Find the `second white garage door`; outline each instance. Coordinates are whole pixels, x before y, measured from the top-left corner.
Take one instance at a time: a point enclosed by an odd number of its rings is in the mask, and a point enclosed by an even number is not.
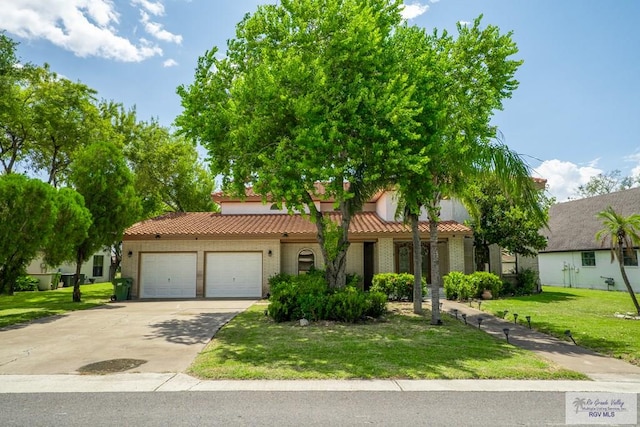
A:
[[[205,297],[231,298],[235,297],[258,298],[262,296],[262,252],[212,252],[206,254],[206,274]]]
[[[196,294],[196,253],[143,253],[141,256],[141,271],[140,276],[141,298],[195,298]]]

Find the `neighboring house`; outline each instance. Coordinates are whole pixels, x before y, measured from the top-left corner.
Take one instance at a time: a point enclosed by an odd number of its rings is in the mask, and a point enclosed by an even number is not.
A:
[[[261,197],[248,190],[246,199],[241,200],[214,193],[213,200],[220,205],[220,213],[172,213],[140,222],[126,230],[123,240],[122,276],[133,278],[132,297],[137,298],[159,298],[262,297],[268,293],[268,278],[278,273],[303,274],[313,267],[323,269],[323,259],[316,239],[317,227],[301,214],[289,215],[285,209],[279,210],[269,203],[264,204]],[[410,227],[395,219],[397,201],[393,192],[381,192],[364,205],[363,211],[353,217],[349,233],[350,245],[347,256],[347,272],[361,276],[365,288],[369,288],[373,274],[385,272],[413,272]],[[445,200],[442,205],[439,233],[440,266],[442,275],[452,271],[473,272],[472,231],[461,222],[469,216],[463,206],[455,201]],[[423,244],[423,260],[428,261],[429,222],[422,220],[419,225]],[[318,198],[315,202],[317,208],[331,216],[338,217],[332,201],[322,201]],[[430,262],[423,262],[425,277],[430,278]]]
[[[640,187],[623,191],[556,204],[549,209],[549,230],[542,230],[548,237],[548,247],[538,255],[539,269],[541,282],[546,285],[601,289],[626,290],[617,261],[611,262],[611,254],[608,244],[604,246],[594,238],[597,231],[603,228],[602,221],[595,215],[610,206],[618,213],[624,216],[640,213]],[[635,291],[640,293],[640,269],[638,265],[638,248],[634,248],[632,256],[625,256],[624,260],[626,272]],[[607,285],[607,278],[613,279],[613,286]]]
[[[104,248],[93,255],[81,267],[81,274],[83,274],[86,282],[92,281],[96,283],[109,281],[109,267],[111,263],[111,252],[110,248]],[[49,276],[54,273],[59,272],[64,276],[75,274],[76,268],[76,263],[65,263],[56,267],[47,266],[43,261],[42,257],[38,257],[29,264],[26,271],[28,275],[40,278],[40,277]]]

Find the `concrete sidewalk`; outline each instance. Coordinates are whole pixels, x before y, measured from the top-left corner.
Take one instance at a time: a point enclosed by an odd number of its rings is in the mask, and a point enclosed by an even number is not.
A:
[[[260,391],[264,392],[279,391],[295,392],[304,391],[367,391],[390,392],[447,391],[480,391],[503,392],[535,391],[546,392],[593,392],[640,393],[640,382],[584,381],[499,380],[267,380],[202,380],[183,374],[164,374],[125,373],[105,376],[66,375],[0,375],[0,393],[46,393],[79,392],[88,393],[121,392],[242,391]]]
[[[640,384],[640,368],[622,360],[604,356],[586,348],[534,331],[525,326],[504,320],[491,315],[476,308],[477,304],[473,306],[453,301],[443,300],[443,312],[453,315],[456,309],[459,317],[462,322],[462,314],[466,315],[468,324],[477,327],[478,323],[478,318],[482,318],[481,329],[499,339],[505,339],[504,328],[509,328],[509,342],[514,345],[534,352],[540,356],[567,369],[583,373],[593,380],[598,381],[633,382]],[[524,316],[519,321],[525,321]]]

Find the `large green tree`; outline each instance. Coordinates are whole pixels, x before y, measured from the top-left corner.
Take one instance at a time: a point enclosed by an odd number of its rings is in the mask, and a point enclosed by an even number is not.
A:
[[[32,130],[31,123],[33,115],[30,109],[28,100],[32,93],[28,88],[30,79],[35,69],[29,64],[21,64],[17,56],[17,43],[3,33],[0,33],[0,163],[2,167],[2,173],[8,174],[13,172],[19,163],[25,159],[30,149]]]
[[[81,298],[79,278],[82,263],[88,260],[90,256],[100,248],[110,246],[122,240],[122,236],[125,229],[139,219],[140,213],[140,202],[133,185],[133,175],[126,164],[123,153],[117,145],[109,142],[97,142],[88,146],[78,154],[72,165],[70,179],[75,189],[84,197],[85,205],[92,217],[92,222],[87,232],[87,237],[78,244],[75,251],[76,273],[73,297],[73,301],[79,302]]]
[[[625,270],[624,265],[624,252],[627,251],[631,256],[636,256],[634,248],[640,245],[640,214],[635,214],[625,217],[618,213],[610,206],[608,208],[600,212],[596,215],[602,222],[603,228],[596,233],[595,238],[604,245],[608,243],[611,251],[611,262],[617,259],[622,277],[628,292],[636,309],[638,316],[640,316],[640,306]]]
[[[23,274],[28,263],[36,257],[38,253],[51,237],[53,225],[57,216],[57,210],[55,200],[55,192],[51,186],[37,179],[31,179],[18,174],[9,174],[0,177],[0,292],[13,293],[13,287],[17,278]]]
[[[497,139],[497,129],[489,122],[495,111],[503,108],[503,100],[510,97],[519,84],[513,76],[522,61],[508,59],[518,51],[510,33],[501,34],[497,27],[490,25],[482,28],[480,16],[471,26],[458,25],[458,35],[455,39],[446,32],[429,34],[420,29],[407,28],[408,34],[403,36],[404,48],[399,51],[408,54],[415,45],[420,55],[406,60],[412,68],[412,80],[417,81],[415,101],[421,108],[416,120],[420,123],[419,141],[407,140],[409,149],[405,158],[408,164],[398,172],[397,183],[407,214],[411,216],[414,244],[419,246],[418,215],[424,210],[428,216],[430,235],[432,324],[440,324],[439,301],[440,278],[437,228],[440,221],[440,203],[445,198],[462,196],[467,186],[484,175],[493,174],[506,192],[519,194],[528,206],[535,210],[534,191],[529,175],[529,169],[520,157]],[[416,266],[413,270],[419,274],[421,270]],[[419,311],[420,307],[416,304],[413,311]],[[417,255],[413,263],[421,261]]]
[[[591,177],[589,181],[585,184],[578,186],[575,190],[579,197],[590,197],[607,194],[612,192],[619,191],[631,188],[639,179],[630,176],[622,177],[620,170],[613,170],[613,171],[602,173]]]
[[[316,225],[329,285],[335,287],[345,286],[346,254],[349,246],[348,231],[352,217],[377,190],[386,184],[397,169],[403,154],[400,141],[414,136],[416,110],[407,73],[403,72],[394,59],[394,37],[402,22],[400,0],[284,0],[275,5],[259,6],[256,12],[248,15],[237,26],[235,38],[229,41],[226,56],[220,59],[214,48],[199,59],[193,84],[177,88],[185,111],[175,121],[182,133],[208,149],[214,174],[222,174],[224,191],[243,197],[247,184],[258,194],[284,204],[290,211],[307,212]],[[313,201],[315,197],[333,201],[341,219],[333,223],[317,209]]]
[[[125,147],[125,155],[135,175],[135,188],[142,201],[143,207],[142,217],[146,218],[168,212],[202,212],[213,211],[215,207],[211,199],[211,193],[214,188],[214,177],[198,158],[198,152],[193,144],[182,137],[171,134],[169,130],[155,123],[138,123],[136,134]]]
[[[533,212],[516,197],[509,197],[501,190],[501,186],[494,177],[489,176],[482,181],[469,186],[465,193],[464,199],[467,203],[472,216],[469,224],[473,231],[476,256],[476,270],[482,270],[490,262],[489,251],[490,245],[495,244],[513,253],[525,256],[533,256],[546,247],[547,239],[540,232],[548,222],[548,210],[554,200],[545,196],[543,188],[539,190],[537,200],[544,214],[540,216],[537,212]]]
[[[57,267],[64,262],[71,262],[75,261],[76,249],[80,243],[84,241],[87,237],[88,230],[92,222],[92,218],[91,214],[84,204],[84,198],[76,190],[69,188],[62,188],[57,191],[55,199],[55,204],[57,209],[57,213],[50,238],[43,247],[42,250],[46,264],[52,267]]]

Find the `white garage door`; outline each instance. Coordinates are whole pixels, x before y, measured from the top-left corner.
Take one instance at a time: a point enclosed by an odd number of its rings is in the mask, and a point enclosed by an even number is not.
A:
[[[195,298],[196,294],[196,253],[143,253],[141,256],[141,272],[140,276],[141,292],[141,298]]]
[[[215,252],[206,254],[206,278],[205,293],[206,297],[262,297],[262,252],[241,253],[237,252]]]

